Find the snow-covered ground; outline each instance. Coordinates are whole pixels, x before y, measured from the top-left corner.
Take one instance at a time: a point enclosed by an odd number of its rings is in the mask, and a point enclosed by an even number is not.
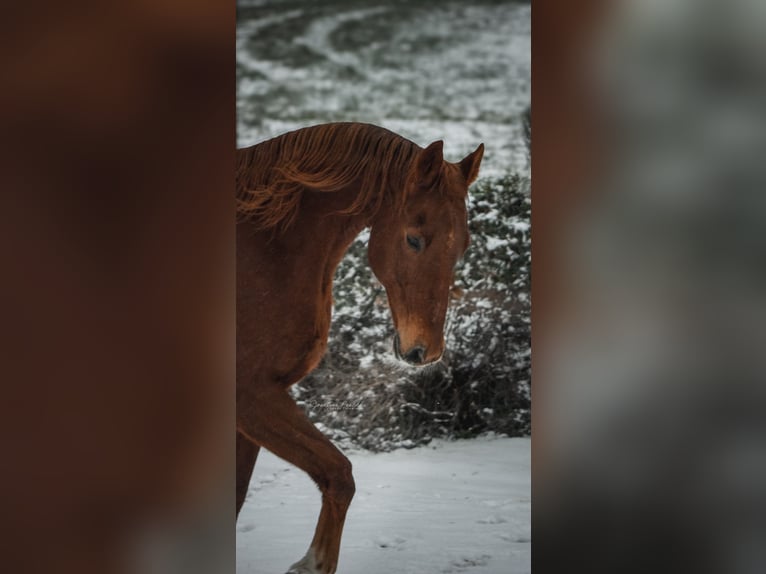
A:
[[[446,158],[456,161],[484,142],[486,146],[481,177],[528,171],[527,149],[523,135],[522,113],[531,100],[531,7],[529,3],[493,0],[468,3],[461,0],[421,0],[405,2],[330,0],[239,0],[238,5],[237,46],[237,102],[238,146],[250,145],[297,128],[330,121],[359,121],[377,124],[397,132],[421,145],[444,138]]]
[[[377,454],[362,452],[349,453],[358,487],[348,515],[341,550],[338,574],[438,574],[445,573],[512,574],[531,572],[530,519],[531,483],[530,438],[481,438],[451,442],[435,441],[429,446]],[[248,496],[237,523],[237,574],[281,574],[305,552],[312,537],[321,502],[318,490],[304,473],[262,449],[255,469]]]

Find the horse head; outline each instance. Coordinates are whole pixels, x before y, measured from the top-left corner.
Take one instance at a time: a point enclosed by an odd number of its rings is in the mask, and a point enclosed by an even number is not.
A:
[[[405,183],[404,200],[400,205],[381,210],[372,222],[368,253],[371,268],[385,288],[395,329],[394,352],[397,357],[413,365],[423,366],[440,360],[445,348],[444,327],[455,265],[466,250],[470,240],[467,223],[466,199],[469,186],[477,177],[484,150],[483,144],[457,164],[443,159],[443,141],[437,141],[417,153]]]

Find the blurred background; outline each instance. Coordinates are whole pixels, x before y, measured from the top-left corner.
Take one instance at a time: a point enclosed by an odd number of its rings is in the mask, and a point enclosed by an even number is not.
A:
[[[0,95],[0,362],[0,570],[7,572],[82,574],[233,572],[234,504],[234,218],[233,214],[234,74],[234,5],[218,2],[167,0],[103,3],[74,0],[65,5],[45,1],[4,7],[0,51],[3,85]]]
[[[381,125],[425,147],[434,140],[444,139],[446,159],[457,162],[483,142],[487,146],[479,178],[470,195],[469,210],[472,245],[456,273],[456,294],[447,321],[447,354],[442,366],[420,375],[401,367],[391,351],[393,330],[384,291],[367,267],[367,230],[356,240],[335,275],[333,324],[328,352],[319,368],[292,390],[294,395],[326,433],[340,443],[378,451],[424,443],[435,437],[467,437],[490,431],[512,436],[530,434],[530,192],[529,113],[531,93],[531,7],[529,2],[485,1],[470,3],[451,1],[384,2],[335,0],[329,2],[242,0],[238,2],[237,49],[237,145],[247,146],[297,128],[333,121],[359,121]]]
[[[534,541],[535,572],[766,572],[766,367],[763,350],[766,343],[765,235],[766,69],[764,65],[766,6],[762,2],[635,1],[585,2],[570,10],[535,1],[535,125],[534,166],[536,286],[547,286],[535,294]]]

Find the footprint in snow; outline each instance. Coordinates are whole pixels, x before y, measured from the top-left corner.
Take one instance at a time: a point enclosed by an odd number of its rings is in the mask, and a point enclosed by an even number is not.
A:
[[[377,537],[374,541],[375,545],[379,548],[388,549],[403,550],[407,540],[399,536],[394,537]]]
[[[450,566],[441,571],[445,574],[459,572],[463,572],[471,568],[482,566],[486,566],[491,558],[491,555],[482,554],[484,555],[469,557],[464,557],[457,559],[451,561]]]
[[[286,473],[290,471],[289,466],[284,468],[281,468],[275,472],[262,476],[255,477],[248,490],[257,492],[266,486],[276,482]]]
[[[497,515],[493,515],[486,518],[477,521],[478,524],[497,524],[506,523],[507,519]]]
[[[502,540],[513,543],[531,543],[530,537],[521,535],[517,536],[513,536],[502,534],[498,536]]]

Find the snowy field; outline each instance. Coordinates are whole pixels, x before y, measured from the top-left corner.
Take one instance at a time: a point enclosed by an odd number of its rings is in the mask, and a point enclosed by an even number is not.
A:
[[[338,574],[517,574],[531,572],[530,493],[531,489],[530,438],[480,438],[453,442],[436,441],[429,446],[380,454],[362,452],[350,453],[357,487],[356,494],[349,511],[342,543]],[[312,537],[321,502],[319,492],[307,475],[266,451],[261,450],[248,495],[237,525],[237,574],[280,574],[304,554]]]
[[[483,141],[487,145],[481,175],[502,175],[508,171],[528,172],[527,153],[523,136],[522,113],[531,100],[530,3],[487,1],[474,2],[425,0],[411,1],[332,0],[319,2],[287,0],[247,0],[238,2],[237,49],[237,102],[238,146],[250,145],[296,128],[331,121],[360,121],[378,124],[399,133],[421,145],[444,138],[446,158],[457,161]]]

